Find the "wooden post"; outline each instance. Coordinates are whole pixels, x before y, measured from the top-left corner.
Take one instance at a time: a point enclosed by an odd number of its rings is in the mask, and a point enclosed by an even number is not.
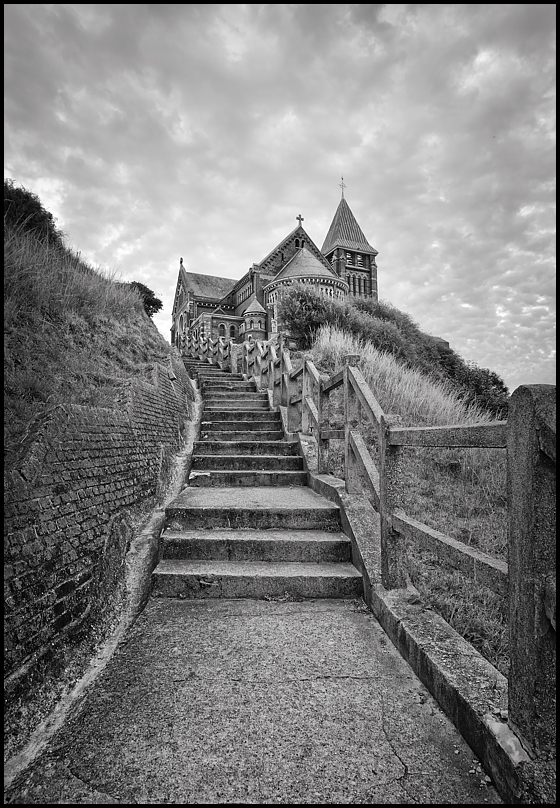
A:
[[[555,585],[556,559],[556,423],[556,387],[551,385],[531,385],[518,387],[511,397],[507,428],[508,488],[509,649],[510,659],[508,682],[508,719],[511,726],[534,753],[549,756],[555,749],[556,725],[556,646],[555,615],[556,608]]]
[[[292,370],[291,362],[289,354],[286,350],[281,350],[280,356],[281,360],[280,372],[281,374],[281,393],[280,404],[289,408],[289,400],[291,383],[289,376]],[[289,418],[289,412],[288,414],[288,420]]]
[[[318,474],[327,474],[329,465],[329,451],[330,443],[328,433],[330,426],[330,398],[329,393],[323,393],[323,383],[328,380],[328,376],[322,373],[318,399],[318,417],[319,422],[318,429],[319,433],[318,438]]]
[[[302,394],[301,411],[302,415],[301,420],[301,430],[303,435],[310,435],[310,420],[306,403],[306,398],[311,395],[312,384],[312,380],[307,368],[307,362],[312,360],[312,354],[306,354],[303,358]]]
[[[232,342],[230,345],[230,349],[229,353],[230,357],[230,369],[232,374],[236,374],[241,372],[242,366],[242,354],[243,346],[239,344]]]
[[[381,566],[383,586],[388,589],[406,587],[407,583],[405,546],[403,537],[393,526],[392,516],[396,509],[402,509],[403,495],[402,468],[402,447],[389,445],[388,438],[390,424],[388,416],[382,416],[379,430],[380,436],[380,468],[379,472],[380,492],[380,504],[379,508],[381,528]]]
[[[350,432],[358,426],[359,422],[359,403],[355,392],[349,378],[349,367],[357,367],[359,359],[359,355],[348,355],[343,358],[344,366],[344,403],[345,425],[345,457],[344,474],[346,485],[346,491],[349,493],[359,493],[361,489],[359,477],[350,445]]]

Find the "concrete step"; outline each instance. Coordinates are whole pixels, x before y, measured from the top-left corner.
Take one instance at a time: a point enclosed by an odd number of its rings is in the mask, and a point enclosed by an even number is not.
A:
[[[234,401],[226,400],[222,402],[211,401],[211,402],[204,401],[203,408],[204,413],[218,413],[224,411],[224,407],[228,407],[227,412],[253,411],[270,412],[268,400],[248,400],[238,399]]]
[[[249,560],[267,562],[351,562],[351,541],[342,533],[332,533],[315,530],[264,530],[260,529],[230,530],[201,530],[180,531],[164,530],[160,540],[160,557],[166,559],[244,561]]]
[[[243,379],[243,373],[232,373],[228,370],[222,370],[216,365],[202,365],[198,368],[194,368],[199,375],[204,376],[211,376],[219,379],[222,376],[226,376],[230,379]]]
[[[211,381],[205,380],[201,382],[201,388],[203,392],[224,392],[225,395],[227,391],[237,392],[240,391],[257,392],[255,382],[233,381]]]
[[[302,598],[354,598],[363,596],[362,577],[353,565],[346,563],[310,563],[290,562],[286,563],[239,561],[195,561],[172,559],[163,559],[155,569],[152,578],[152,595],[156,597],[197,598],[271,598],[288,596]]]
[[[221,422],[244,421],[245,423],[266,422],[270,423],[281,424],[281,418],[280,413],[275,413],[263,408],[259,409],[245,409],[225,410],[222,408],[217,409],[204,407],[202,415],[202,422]]]
[[[231,487],[198,487],[188,486],[165,508],[165,528],[172,530],[214,529],[219,528],[242,529],[247,528],[325,530],[331,532],[340,532],[341,528],[339,508],[307,487],[259,487],[246,487],[242,489]]]
[[[230,401],[236,401],[240,400],[247,401],[264,401],[268,402],[268,394],[265,392],[258,392],[254,390],[242,390],[238,391],[234,390],[225,391],[209,390],[203,387],[202,394],[204,401],[217,401],[221,403],[226,403]]]
[[[298,444],[294,442],[270,441],[258,440],[213,440],[209,439],[195,442],[193,451],[195,456],[210,455],[257,455],[298,456]]]
[[[226,374],[232,376],[243,376],[239,373],[234,374],[230,373],[229,369],[224,369],[220,368],[216,365],[212,365],[207,363],[202,362],[200,363],[189,363],[184,366],[191,370],[209,375],[218,374]]]
[[[224,371],[214,370],[216,371],[208,371],[205,369],[199,369],[191,368],[190,372],[196,375],[197,380],[204,382],[205,380],[212,381],[222,381],[226,382],[237,381],[246,381],[241,374],[236,373],[234,374]]]
[[[216,422],[215,424],[203,424],[201,428],[201,442],[226,442],[234,444],[239,441],[242,442],[256,442],[263,440],[269,442],[282,442],[284,439],[284,434],[281,428],[275,430],[267,428],[267,421],[260,424],[253,425],[242,422],[247,427],[244,431],[238,430],[231,430],[226,428],[222,431],[220,427],[220,423]],[[202,431],[203,426],[212,427]],[[263,425],[265,429],[260,429]],[[259,429],[255,429],[257,425]]]
[[[239,417],[226,420],[222,420],[213,417],[209,418],[204,418],[204,412],[201,422],[201,430],[206,429],[212,431],[250,431],[254,428],[257,431],[283,430],[282,421],[279,413],[268,412],[268,417],[263,417],[262,412],[259,418],[247,417],[247,413],[240,413],[244,417]]]
[[[307,473],[303,471],[291,471],[253,470],[249,469],[237,470],[192,470],[189,476],[188,484],[192,487],[250,487],[307,486],[308,482]]]
[[[195,454],[192,459],[192,468],[196,470],[263,470],[283,472],[288,471],[303,471],[303,457],[294,455],[237,454]]]
[[[235,394],[231,394],[226,396],[210,395],[206,395],[203,391],[203,405],[205,409],[209,407],[218,409],[243,408],[241,409],[250,408],[253,404],[255,409],[264,408],[269,409],[268,396],[253,392]]]

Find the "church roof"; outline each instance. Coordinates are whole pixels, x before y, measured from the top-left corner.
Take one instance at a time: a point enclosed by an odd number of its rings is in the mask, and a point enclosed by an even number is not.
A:
[[[234,279],[215,276],[205,275],[184,271],[187,287],[195,296],[217,300],[222,300],[229,292],[235,283]]]
[[[350,209],[344,197],[342,197],[326,237],[321,252],[326,255],[337,247],[341,247],[375,255],[379,253],[368,242]]]
[[[254,313],[259,313],[257,314],[265,313],[266,315],[266,311],[256,298],[254,298],[247,307],[242,314]]]
[[[322,278],[335,279],[342,282],[333,270],[327,268],[305,247],[298,249],[294,255],[280,271],[270,283],[275,283],[280,280],[288,279],[307,278]]]

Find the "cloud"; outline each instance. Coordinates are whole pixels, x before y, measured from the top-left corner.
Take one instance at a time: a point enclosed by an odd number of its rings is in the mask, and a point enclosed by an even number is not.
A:
[[[411,314],[424,330],[445,337],[462,356],[499,373],[509,386],[554,380],[554,282],[555,104],[554,6],[515,4],[113,4],[8,4],[5,8],[5,174],[34,191],[59,220],[72,245],[93,262],[150,286],[164,302],[164,310],[153,319],[167,338],[180,255],[189,270],[235,278],[265,256],[295,225],[295,215],[301,212],[310,235],[320,247],[338,203],[340,175],[345,175],[347,201],[371,243],[378,249],[380,295]]]

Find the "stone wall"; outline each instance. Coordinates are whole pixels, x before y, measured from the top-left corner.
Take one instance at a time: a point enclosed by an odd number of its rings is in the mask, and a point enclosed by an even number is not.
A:
[[[95,624],[116,609],[123,596],[125,557],[132,534],[132,516],[135,506],[160,501],[170,477],[173,456],[179,451],[194,394],[179,356],[172,355],[167,366],[153,365],[150,380],[127,381],[119,391],[113,409],[71,405],[55,407],[31,424],[18,464],[5,475],[5,697],[21,695],[36,681],[55,673],[66,646],[84,636]]]

